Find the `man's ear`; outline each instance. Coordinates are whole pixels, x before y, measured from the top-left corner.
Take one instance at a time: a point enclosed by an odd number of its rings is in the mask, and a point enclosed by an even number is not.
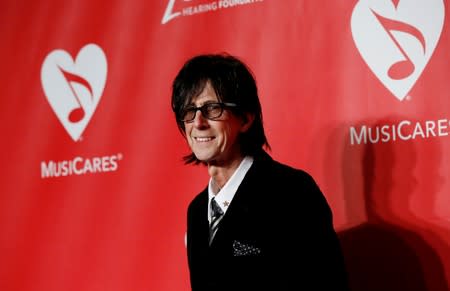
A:
[[[244,115],[242,117],[242,123],[241,132],[246,132],[251,126],[252,125],[255,118],[255,115],[252,113],[244,113]]]

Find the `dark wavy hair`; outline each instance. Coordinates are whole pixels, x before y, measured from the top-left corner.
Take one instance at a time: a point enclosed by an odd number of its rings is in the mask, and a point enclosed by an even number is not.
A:
[[[171,103],[173,112],[174,112],[179,130],[185,136],[185,130],[184,123],[179,116],[187,105],[202,92],[208,81],[214,90],[220,102],[228,102],[237,104],[236,108],[231,109],[231,112],[237,116],[244,118],[246,113],[252,113],[255,117],[253,123],[249,129],[239,137],[239,141],[243,155],[257,156],[265,148],[270,149],[264,130],[263,123],[262,111],[258,95],[256,82],[253,74],[246,64],[234,56],[224,53],[219,54],[211,54],[199,55],[187,60],[175,78],[172,85],[172,98]],[[194,163],[197,164],[201,163],[192,152],[183,158],[186,164]]]

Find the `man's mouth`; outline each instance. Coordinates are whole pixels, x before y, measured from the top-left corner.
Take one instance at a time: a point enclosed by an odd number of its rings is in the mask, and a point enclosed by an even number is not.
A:
[[[194,137],[194,140],[197,142],[207,142],[213,140],[213,137]]]

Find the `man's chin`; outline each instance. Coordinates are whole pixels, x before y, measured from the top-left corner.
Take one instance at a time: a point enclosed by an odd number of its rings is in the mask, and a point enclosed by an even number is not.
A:
[[[197,159],[198,160],[202,162],[203,163],[209,163],[212,159],[212,157],[205,155],[199,154],[195,154],[194,152],[194,154]]]

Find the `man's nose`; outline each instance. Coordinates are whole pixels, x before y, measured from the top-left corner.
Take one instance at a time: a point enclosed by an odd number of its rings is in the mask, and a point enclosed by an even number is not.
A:
[[[195,115],[193,122],[194,126],[197,128],[202,128],[207,126],[208,124],[208,119],[204,117],[201,111],[199,110],[198,110]]]

